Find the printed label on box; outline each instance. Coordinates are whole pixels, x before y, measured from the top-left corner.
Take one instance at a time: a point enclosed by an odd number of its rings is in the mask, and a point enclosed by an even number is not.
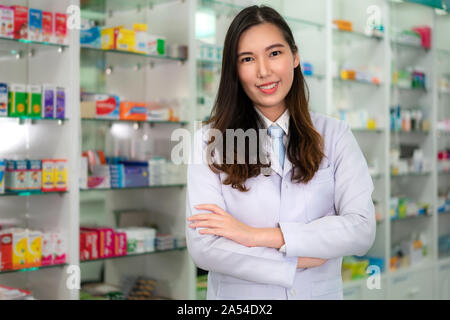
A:
[[[43,111],[42,117],[48,119],[54,118],[55,110],[55,96],[56,98],[55,91],[55,87],[48,85],[43,85],[43,92],[42,96],[43,100],[42,105],[42,113]]]
[[[67,161],[65,160],[54,160],[55,166],[55,191],[66,191],[67,189],[67,172],[68,170],[67,165]]]
[[[0,117],[3,117],[8,116],[8,85],[4,83],[0,83]]]
[[[29,40],[36,41],[41,41],[42,37],[42,10],[34,9],[30,8],[29,11],[29,30],[28,32]]]
[[[0,5],[0,35],[1,37],[12,38],[14,37],[14,10],[10,7]]]
[[[42,12],[42,41],[47,42],[52,42],[53,40],[53,13],[51,12],[44,12],[46,11]]]
[[[28,8],[24,6],[13,6],[14,14],[14,38],[17,39],[28,39]]]
[[[47,192],[55,191],[55,164],[53,160],[42,160],[42,191]]]

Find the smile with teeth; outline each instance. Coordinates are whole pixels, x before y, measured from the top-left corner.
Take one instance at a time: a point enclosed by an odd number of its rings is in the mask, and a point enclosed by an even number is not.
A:
[[[275,82],[269,85],[263,86],[258,86],[258,88],[265,90],[267,90],[275,88],[276,85],[277,87],[278,83],[279,82]]]

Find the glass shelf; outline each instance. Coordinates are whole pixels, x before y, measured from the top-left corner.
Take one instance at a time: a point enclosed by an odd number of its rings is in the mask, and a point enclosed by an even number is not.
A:
[[[150,252],[146,252],[134,254],[130,254],[128,255],[111,257],[94,259],[90,260],[80,260],[80,263],[91,262],[109,260],[122,259],[131,257],[144,256],[161,253],[170,252],[183,251],[187,249],[187,247],[179,247],[181,248],[176,248],[164,250],[157,250]]]
[[[333,80],[334,81],[338,83],[347,83],[352,84],[354,83],[359,84],[368,85],[376,87],[379,87],[383,85],[381,84],[377,84],[372,82],[361,80],[346,80],[338,77],[334,77]]]
[[[370,35],[367,34],[363,32],[357,31],[349,31],[338,29],[333,28],[333,32],[341,38],[367,40],[372,40],[379,41],[381,42],[384,38],[384,36]]]
[[[430,49],[425,48],[420,45],[404,42],[399,41],[397,40],[391,39],[390,41],[392,47],[399,48],[409,49],[420,50],[426,53],[428,53]]]
[[[361,128],[352,128],[350,129],[354,132],[361,133],[383,133],[384,131],[384,129],[380,128],[373,129]]]
[[[100,122],[129,123],[140,123],[159,124],[176,125],[180,125],[184,126],[190,123],[187,121],[168,121],[150,120],[144,121],[130,120],[110,119],[105,119],[87,118],[83,118],[80,120],[87,122]]]
[[[396,131],[391,130],[390,133],[393,134],[401,134],[403,135],[412,134],[410,135],[414,134],[427,135],[431,132],[429,131],[416,130],[408,131],[400,131],[394,130]]]
[[[5,191],[5,193],[1,194],[0,193],[0,197],[22,196],[28,196],[47,195],[58,194],[62,195],[66,193],[68,193],[68,191],[61,191],[45,192],[38,190],[40,191],[21,191],[17,192]]]
[[[391,89],[397,89],[402,91],[419,92],[425,93],[429,90],[428,88],[416,87],[407,87],[399,86],[396,84],[392,84],[391,87]]]
[[[47,121],[56,122],[60,125],[64,124],[64,122],[70,120],[66,118],[62,119],[47,118],[33,117],[16,117],[4,116],[0,116],[0,120],[8,120],[8,119],[17,121],[20,123],[18,124],[23,124],[27,122],[29,122],[32,124],[33,124],[39,121]]]
[[[68,48],[68,45],[54,43],[34,41],[22,39],[15,39],[3,37],[0,36],[0,57],[6,59],[10,57],[12,61],[24,57],[25,53],[28,54],[33,51],[51,51],[62,52],[64,48]]]
[[[247,7],[246,5],[237,5],[237,4],[224,1],[214,0],[199,0],[199,8],[209,8],[214,10],[218,14],[225,14],[230,10],[237,14],[241,10]],[[324,28],[324,24],[320,23],[292,17],[287,16],[283,16],[283,17],[293,30],[299,30],[307,28],[315,28],[320,29]]]
[[[409,173],[395,174],[391,174],[392,179],[393,178],[402,177],[415,177],[426,176],[430,176],[431,174],[431,172],[411,172]]]
[[[35,271],[39,270],[55,268],[64,267],[68,265],[69,264],[63,263],[65,264],[56,264],[52,265],[35,267],[19,269],[6,270],[0,271],[0,275],[3,274],[11,273],[26,272]]]
[[[428,218],[432,216],[431,214],[420,214],[422,215],[407,216],[403,218],[400,218],[390,217],[391,222],[392,221],[405,221],[413,219],[424,218]]]
[[[91,47],[82,45],[80,48],[83,51],[97,52],[103,54],[111,53],[114,54],[133,57],[144,58],[151,60],[160,61],[173,61],[183,63],[188,59],[160,55],[156,55],[146,54],[128,51],[120,50],[104,50],[100,48]]]
[[[128,190],[147,189],[167,188],[177,188],[177,187],[181,188],[186,186],[186,184],[169,184],[165,185],[156,185],[140,187],[117,188],[98,188],[84,189],[80,189],[81,192],[94,191],[121,191]]]

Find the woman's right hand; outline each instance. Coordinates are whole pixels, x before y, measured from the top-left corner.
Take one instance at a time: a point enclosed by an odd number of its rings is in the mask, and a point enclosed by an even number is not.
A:
[[[325,259],[315,258],[307,257],[299,257],[298,260],[297,265],[297,269],[304,268],[310,268],[317,267],[322,265],[327,261],[329,260]]]

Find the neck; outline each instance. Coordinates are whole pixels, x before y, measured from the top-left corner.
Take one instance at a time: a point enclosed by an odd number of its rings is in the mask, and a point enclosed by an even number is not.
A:
[[[285,112],[286,108],[285,106],[269,107],[264,107],[256,106],[261,113],[266,117],[273,122],[274,122]]]

